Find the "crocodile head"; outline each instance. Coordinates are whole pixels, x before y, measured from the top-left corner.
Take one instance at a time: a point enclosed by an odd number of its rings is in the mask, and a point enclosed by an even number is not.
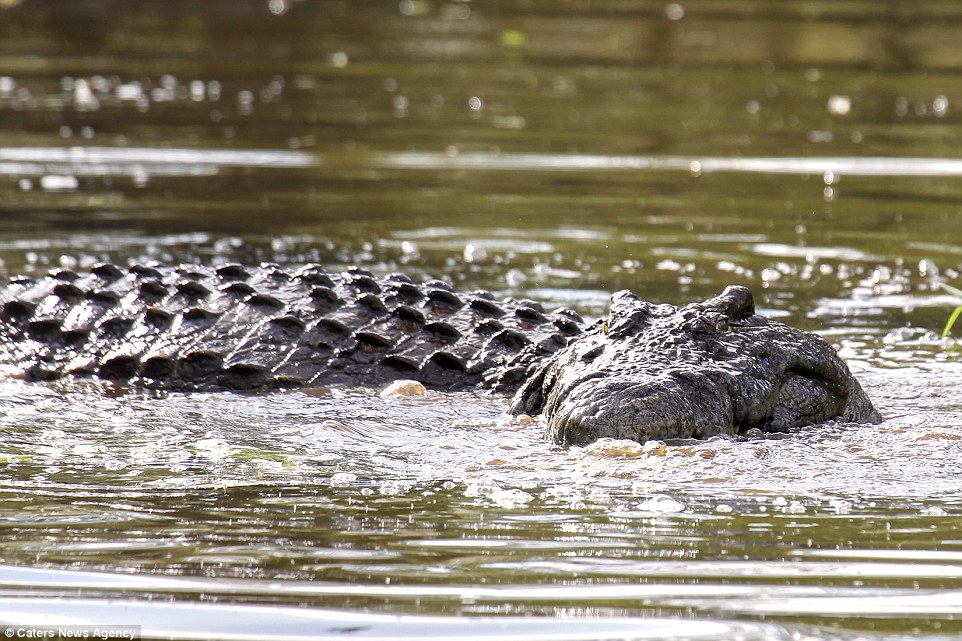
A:
[[[776,432],[835,419],[848,422],[878,422],[882,419],[833,347],[819,337],[756,314],[751,292],[746,287],[730,286],[720,296],[679,308],[643,302],[627,290],[613,294],[609,316],[540,366],[518,391],[511,406],[514,413],[545,414],[550,438],[565,444],[583,444],[605,437],[645,441],[653,439],[704,438],[720,434],[736,434],[752,428]]]

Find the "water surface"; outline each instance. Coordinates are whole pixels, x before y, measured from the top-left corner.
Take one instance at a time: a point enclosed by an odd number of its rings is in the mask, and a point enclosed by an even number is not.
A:
[[[962,253],[956,222],[962,210],[958,28],[962,13],[955,2],[570,2],[270,2],[60,3],[0,2],[0,271],[8,275],[113,261],[321,263],[334,270],[352,265],[569,306],[590,318],[604,315],[610,293],[628,287],[646,299],[677,304],[716,294],[730,282],[752,286],[760,311],[822,334],[838,346],[887,420],[879,426],[829,425],[785,435],[752,435],[644,449],[624,442],[564,449],[543,440],[539,423],[506,415],[507,400],[481,392],[384,399],[377,390],[333,388],[266,394],[157,394],[86,381],[33,385],[7,376],[0,383],[0,622],[21,625],[80,623],[140,626],[146,637],[194,639],[260,638],[749,639],[939,639],[962,634],[962,372],[956,340],[937,337],[956,300],[936,287],[941,280],[959,285]]]

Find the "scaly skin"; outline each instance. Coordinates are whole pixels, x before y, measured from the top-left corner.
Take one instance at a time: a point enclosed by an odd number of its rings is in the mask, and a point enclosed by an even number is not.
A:
[[[779,430],[836,419],[857,422],[879,422],[879,415],[833,349],[818,336],[757,316],[747,288],[730,287],[719,297],[680,308],[642,302],[626,291],[613,295],[610,318],[588,329],[576,313],[562,309],[547,313],[537,302],[497,299],[485,292],[458,294],[439,281],[418,285],[400,274],[379,279],[360,269],[332,274],[313,264],[286,271],[277,265],[201,267],[134,266],[127,269],[103,263],[84,275],[63,269],[41,279],[15,278],[0,293],[0,364],[32,380],[50,380],[68,376],[93,376],[174,391],[248,390],[337,384],[378,385],[405,377],[442,390],[482,387],[515,394],[513,412],[544,413],[551,438],[566,444],[585,443],[607,436],[643,441],[655,438],[704,437],[749,429]]]
[[[546,360],[517,393],[512,404],[513,412],[545,413],[549,437],[566,444],[584,444],[605,436],[642,441],[671,438],[705,438],[720,434],[737,434],[753,427],[766,431],[782,431],[835,419],[848,422],[877,423],[882,419],[834,349],[819,337],[755,314],[753,299],[748,288],[730,286],[718,297],[680,308],[643,302],[626,290],[613,295],[609,318]]]

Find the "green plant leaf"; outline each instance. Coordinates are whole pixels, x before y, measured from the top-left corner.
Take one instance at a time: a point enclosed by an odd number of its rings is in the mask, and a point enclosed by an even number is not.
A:
[[[941,336],[944,338],[948,335],[956,321],[962,313],[962,305],[955,307],[953,312],[949,318],[943,331]]]
[[[937,285],[942,289],[962,299],[962,290],[959,289],[942,282],[938,282]]]

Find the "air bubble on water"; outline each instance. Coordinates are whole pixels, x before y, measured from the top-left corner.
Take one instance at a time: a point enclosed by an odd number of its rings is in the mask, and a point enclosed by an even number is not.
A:
[[[907,98],[903,96],[900,96],[895,99],[895,112],[896,116],[903,117],[908,114],[908,102]]]
[[[685,9],[681,4],[673,3],[666,6],[665,11],[665,15],[669,20],[676,21],[683,19],[685,15]]]
[[[789,504],[781,508],[781,512],[788,514],[803,514],[807,512],[807,507],[798,501],[790,501]]]
[[[430,9],[429,3],[424,0],[401,0],[398,5],[400,13],[405,16],[411,17],[424,15],[428,13]]]
[[[358,479],[358,475],[350,472],[338,472],[331,476],[330,483],[331,487],[349,487],[355,484]]]
[[[852,513],[852,504],[850,501],[839,499],[834,499],[829,502],[829,506],[837,515],[846,515]]]
[[[194,80],[189,83],[189,92],[191,100],[197,102],[203,101],[206,95],[206,86],[204,82],[199,80]]]
[[[344,68],[348,66],[349,62],[349,57],[347,53],[343,51],[336,51],[327,56],[327,65],[334,68]]]
[[[131,178],[135,187],[139,188],[143,188],[148,185],[150,177],[147,171],[141,166],[135,166],[131,171]]]
[[[446,4],[441,6],[440,15],[443,19],[454,20],[465,20],[469,18],[471,14],[471,9],[469,5],[465,4]]]
[[[680,271],[682,267],[680,263],[674,260],[670,259],[667,259],[660,261],[655,265],[656,269],[667,271]]]
[[[463,253],[465,262],[471,263],[484,261],[487,257],[487,250],[483,247],[469,243],[465,245]]]
[[[834,136],[833,132],[826,130],[813,130],[808,132],[807,137],[808,141],[812,143],[828,143],[834,141]]]
[[[737,268],[737,264],[732,261],[728,260],[721,260],[716,263],[716,268],[721,271],[732,272]]]
[[[411,241],[405,240],[400,244],[401,250],[405,257],[410,258],[419,256],[419,249],[417,243]]]
[[[686,509],[686,505],[666,495],[655,495],[638,505],[637,509],[644,512],[650,512],[668,514],[681,512]]]
[[[610,458],[638,458],[646,455],[642,445],[635,441],[625,439],[601,438],[583,448],[582,453],[587,456]]]
[[[943,95],[938,95],[933,101],[932,109],[933,113],[936,117],[944,117],[948,111],[949,102],[947,97]]]
[[[69,175],[46,175],[40,178],[40,187],[46,191],[69,191],[76,190],[79,186],[79,181],[75,176]]]
[[[563,485],[545,487],[541,496],[543,501],[551,503],[561,503],[571,509],[585,509],[586,503],[584,493],[580,488]]]
[[[112,471],[117,471],[126,468],[127,466],[126,462],[116,458],[112,458],[110,459],[106,459],[103,464],[105,469]]]
[[[194,443],[194,447],[199,455],[212,460],[221,460],[226,459],[229,454],[230,446],[226,439],[220,438],[206,438],[198,440]]]
[[[408,494],[413,488],[415,484],[414,481],[406,479],[393,479],[382,482],[379,488],[379,493],[386,496],[400,496]]]
[[[244,241],[242,238],[235,236],[229,236],[216,239],[213,244],[214,250],[218,252],[228,252],[234,249],[237,249],[244,246]]]
[[[513,268],[506,273],[505,278],[506,284],[511,288],[517,288],[523,285],[528,278],[521,269]]]
[[[254,93],[249,90],[242,90],[237,93],[238,112],[242,115],[250,115],[253,111],[254,97]]]
[[[503,490],[500,486],[494,482],[489,480],[480,480],[468,484],[464,491],[464,496],[469,498],[478,497],[485,497],[490,496],[492,493]]]
[[[827,108],[828,112],[833,115],[847,115],[851,109],[851,100],[848,96],[838,95],[833,95],[828,99]]]
[[[497,506],[502,508],[509,509],[524,507],[534,500],[534,496],[520,489],[502,489],[494,491],[487,495],[488,499]]]

